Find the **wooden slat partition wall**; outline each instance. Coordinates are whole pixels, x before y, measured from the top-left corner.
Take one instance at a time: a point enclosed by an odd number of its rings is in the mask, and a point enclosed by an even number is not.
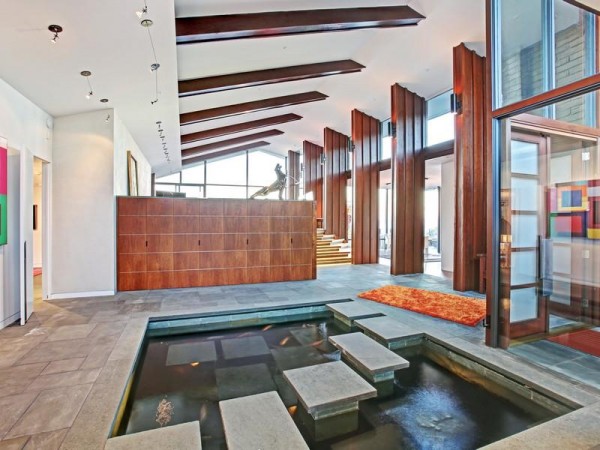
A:
[[[379,235],[378,224],[379,160],[381,144],[381,125],[380,121],[355,109],[351,114],[352,126],[352,141],[354,148],[352,155],[353,193],[353,210],[352,215],[353,219],[352,236],[352,264],[363,264],[378,263],[378,241]]]
[[[424,187],[425,183],[424,164],[424,135],[426,116],[425,99],[395,83],[391,88],[392,120],[395,130],[392,141],[392,228],[391,263],[391,274],[395,275],[402,274],[423,273],[424,237]]]
[[[453,287],[457,291],[478,290],[479,284],[479,261],[477,255],[486,253],[486,235],[487,185],[486,164],[489,154],[485,146],[487,129],[485,60],[462,44],[454,48],[454,92],[461,101],[462,106],[455,118],[455,159],[456,183],[455,232]]]
[[[299,196],[299,186],[298,182],[301,178],[300,173],[300,153],[290,150],[288,153],[287,165],[288,165],[287,169],[288,199],[291,200],[298,200]]]
[[[117,202],[117,283],[118,291],[174,288],[314,279],[316,275],[316,242],[314,202],[222,199],[191,199],[140,197],[118,197]]]
[[[324,186],[324,225],[326,234],[333,234],[338,238],[343,239],[347,239],[347,209],[346,198],[347,176],[346,172],[349,169],[348,158],[350,139],[348,136],[328,128],[324,128],[324,151],[326,159],[325,163]]]
[[[323,218],[323,166],[321,163],[321,157],[323,154],[323,147],[307,141],[303,141],[303,148],[304,182],[305,196],[310,192],[312,192],[313,198],[316,203],[316,218]]]

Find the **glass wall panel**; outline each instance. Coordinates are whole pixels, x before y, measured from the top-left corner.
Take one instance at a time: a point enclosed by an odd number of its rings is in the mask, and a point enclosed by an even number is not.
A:
[[[500,51],[499,66],[501,79],[499,80],[501,85],[499,105],[507,105],[543,92],[545,75],[544,70],[543,45],[543,0],[497,0],[500,31]]]
[[[547,358],[559,361],[566,355],[570,358],[589,358],[600,355],[600,131],[597,127],[582,126],[577,115],[568,116],[567,120],[546,119],[530,114],[521,114],[501,122],[500,229],[499,291],[500,337],[515,353],[524,354],[526,347],[540,356],[533,361],[537,363]],[[583,100],[584,95],[550,105],[550,109],[558,111]],[[540,338],[545,341],[543,346],[535,344]],[[568,376],[578,377],[576,370]]]
[[[181,173],[182,177],[182,183],[191,184],[204,184],[205,167],[203,163],[199,165],[195,166],[189,168],[183,169]]]
[[[206,185],[206,198],[247,198],[247,190],[246,186],[222,186]]]
[[[248,184],[252,186],[257,186],[261,187],[270,185],[277,180],[275,169],[277,164],[281,165],[283,172],[286,172],[285,162],[285,158],[268,153],[259,151],[250,152],[248,156]]]
[[[217,160],[207,161],[206,165],[207,183],[212,184],[237,185],[247,185],[246,174],[246,153],[242,153],[237,155]]]
[[[495,0],[496,11],[495,34],[499,51],[496,55],[495,102],[497,107],[508,105],[558,87],[573,83],[596,73],[597,45],[595,36],[596,30],[595,15],[563,0]],[[537,112],[546,117],[558,119],[580,124],[593,125],[595,120],[596,112],[590,105],[595,100],[589,96],[570,100],[550,108],[543,108]]]

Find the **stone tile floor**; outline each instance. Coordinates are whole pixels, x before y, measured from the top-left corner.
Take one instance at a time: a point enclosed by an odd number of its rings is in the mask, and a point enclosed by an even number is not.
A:
[[[26,326],[12,326],[0,331],[0,449],[102,449],[106,441],[144,333],[149,317],[294,304],[304,302],[356,297],[359,292],[388,284],[398,284],[452,293],[449,281],[428,275],[390,276],[388,267],[380,265],[325,267],[318,270],[318,279],[310,281],[173,290],[126,292],[104,297],[35,302],[35,311]],[[535,372],[535,367],[524,366],[516,357],[500,350],[483,347],[483,328],[472,328],[379,304],[368,302],[370,306],[403,323],[443,335],[446,341],[470,347],[483,354],[502,359],[505,365]],[[585,384],[560,379],[541,373],[537,375],[562,388],[575,387],[582,404],[597,391],[588,389]]]

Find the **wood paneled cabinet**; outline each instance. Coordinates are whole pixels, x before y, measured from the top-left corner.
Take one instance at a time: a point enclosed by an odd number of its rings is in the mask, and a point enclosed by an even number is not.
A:
[[[316,275],[316,230],[314,202],[291,201],[117,197],[117,285],[119,291],[174,288],[315,279]]]

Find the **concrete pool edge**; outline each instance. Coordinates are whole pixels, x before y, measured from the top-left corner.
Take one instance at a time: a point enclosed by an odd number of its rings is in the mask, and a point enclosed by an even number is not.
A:
[[[226,308],[218,307],[159,313],[145,313],[146,317],[135,318],[128,321],[98,379],[94,384],[77,417],[66,436],[61,448],[66,449],[95,448],[103,448],[113,429],[119,408],[123,401],[138,358],[149,323],[158,320],[173,320],[180,318],[201,317],[207,315],[225,315],[244,312],[257,308],[235,306]],[[502,440],[503,445],[525,448],[529,445],[539,447],[541,437],[553,435],[537,430],[548,425],[560,428],[562,423],[569,424],[575,420],[579,427],[565,426],[567,430],[574,429],[571,443],[578,448],[582,448],[577,439],[583,437],[600,441],[600,432],[595,425],[600,417],[600,392],[586,385],[570,382],[524,362],[504,351],[475,344],[429,327],[416,326],[430,339],[441,342],[446,347],[454,348],[474,359],[500,368],[512,377],[517,377],[519,381],[536,387],[552,396],[557,396],[580,409]],[[324,304],[333,301],[316,300],[310,301],[273,303],[257,306],[261,311]],[[580,423],[586,416],[595,419],[588,422]],[[495,447],[498,443],[490,444],[490,448],[501,448]]]

